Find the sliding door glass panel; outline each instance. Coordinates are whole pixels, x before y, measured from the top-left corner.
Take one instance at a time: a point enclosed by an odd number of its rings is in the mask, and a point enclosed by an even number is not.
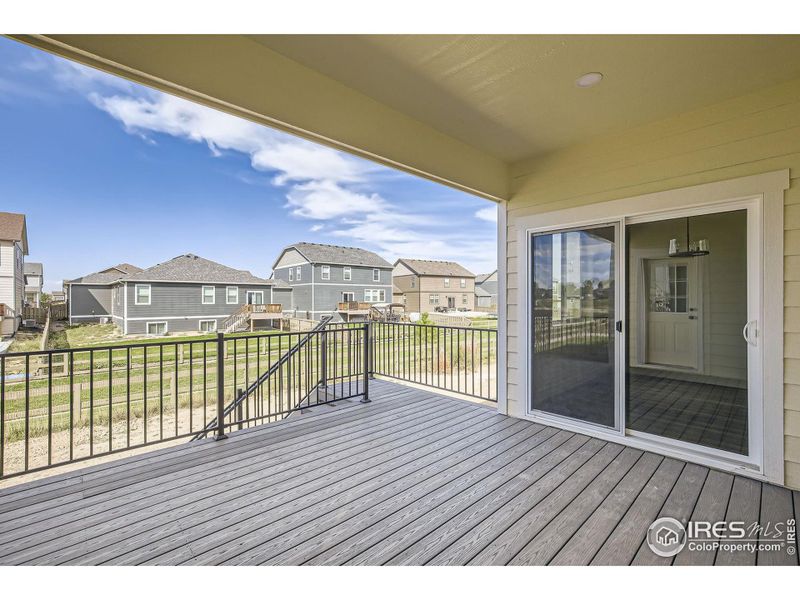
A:
[[[616,427],[615,370],[615,226],[600,226],[575,230],[533,235],[531,239],[532,273],[532,323],[531,406],[533,410],[608,427]]]
[[[626,427],[632,430],[743,455],[748,455],[748,396],[747,343],[741,334],[747,320],[747,211],[738,211],[688,217],[689,245],[686,240],[687,218],[628,225],[627,230],[627,299]],[[709,254],[694,256],[668,256],[669,242],[676,239],[680,251],[706,240]]]

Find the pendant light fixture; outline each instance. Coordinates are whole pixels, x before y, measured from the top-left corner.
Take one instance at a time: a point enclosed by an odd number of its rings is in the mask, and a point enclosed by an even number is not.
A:
[[[669,243],[668,257],[695,257],[708,255],[710,252],[709,244],[707,239],[702,239],[695,242],[691,242],[690,232],[689,217],[686,217],[686,250],[681,250],[677,238],[671,239]]]

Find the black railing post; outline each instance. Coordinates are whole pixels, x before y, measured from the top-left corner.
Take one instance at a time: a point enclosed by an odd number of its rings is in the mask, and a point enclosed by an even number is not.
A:
[[[224,334],[220,331],[217,336],[217,431],[214,440],[222,440],[227,438],[224,431],[224,416],[225,404],[224,400],[225,380],[224,348],[225,344]]]
[[[369,346],[370,332],[370,322],[368,321],[364,324],[363,333],[363,396],[360,403],[367,403],[371,402],[369,398],[369,383],[371,367],[370,362],[370,350]]]
[[[320,375],[317,383],[316,394],[318,402],[322,398],[323,402],[328,400],[328,365],[327,332],[324,327],[320,332],[317,346],[318,350]],[[336,384],[334,375],[334,385]]]
[[[241,430],[243,427],[243,422],[244,418],[243,411],[243,405],[240,401],[237,406],[237,417],[236,415],[238,425],[236,429]],[[240,387],[236,392],[236,396],[237,402],[241,398],[242,394],[242,390]]]

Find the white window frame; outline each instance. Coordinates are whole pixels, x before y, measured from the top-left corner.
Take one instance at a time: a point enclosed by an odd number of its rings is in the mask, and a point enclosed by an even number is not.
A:
[[[468,299],[467,294],[462,294],[462,303],[463,305],[467,305],[468,303]]]
[[[293,280],[294,269],[293,268],[289,268],[288,273],[288,278],[289,282],[292,282]]]
[[[351,281],[352,279],[352,271],[351,267],[347,266],[346,266],[344,267],[343,268],[343,280],[346,281]]]
[[[246,300],[245,298],[247,304],[260,305],[266,304],[266,295],[264,290],[247,290],[246,293]],[[261,302],[258,303],[254,302],[249,302],[250,296],[260,294],[261,298]]]
[[[355,300],[355,293],[353,292],[341,292],[342,300],[342,302],[354,302]]]
[[[217,319],[200,319],[198,322],[198,331],[209,333],[213,333],[217,331]],[[213,323],[213,329],[204,331],[202,327],[203,323]]]
[[[443,280],[443,284],[445,288],[449,288],[450,286],[450,279],[448,278],[444,278]]]
[[[141,306],[147,306],[151,305],[152,297],[152,290],[150,284],[135,284],[134,289],[134,304]],[[139,292],[140,288],[142,290],[147,289],[147,302],[139,302]]]
[[[238,286],[226,286],[226,304],[239,304],[239,290]],[[236,298],[235,296],[234,302],[230,300],[231,291],[234,291]]]
[[[462,278],[460,280],[460,287],[462,288],[466,288],[466,279]]]
[[[600,223],[618,223],[620,228],[620,247],[624,247],[624,227],[628,224],[748,208],[748,231],[753,233],[748,242],[748,271],[759,283],[748,289],[748,315],[752,340],[748,352],[760,348],[760,359],[748,360],[748,379],[760,397],[757,402],[751,402],[749,418],[749,463],[742,462],[740,457],[728,457],[721,451],[698,450],[694,445],[633,432],[593,429],[590,434],[596,437],[672,457],[782,485],[785,477],[784,458],[784,403],[783,292],[784,264],[783,247],[784,191],[789,188],[789,169],[677,189],[515,218],[516,241],[519,248],[526,248],[517,258],[517,289],[525,306],[515,327],[519,365],[530,365],[530,323],[527,315],[530,304],[530,257],[529,236],[535,233],[589,226]],[[530,409],[530,367],[520,370],[520,409],[508,413],[541,423],[555,424],[552,420],[535,416]],[[626,293],[623,253],[619,254],[617,275],[621,285],[616,294],[621,301]],[[624,343],[618,343],[617,368],[624,372],[626,361]],[[582,424],[560,422],[560,428],[586,433],[591,430]],[[624,389],[619,400],[620,424],[624,423]],[[618,381],[624,381],[624,375],[618,375]]]
[[[378,303],[386,301],[385,289],[380,288],[376,289],[364,289],[364,301],[371,303]]]
[[[372,278],[373,282],[380,282],[380,270],[381,269],[373,268],[373,276]]]
[[[147,321],[145,329],[147,335],[165,335],[168,331],[168,321]],[[149,329],[151,325],[159,325],[164,324],[164,329],[163,333],[150,333]]]
[[[433,305],[438,306],[440,302],[439,295],[440,294],[429,294],[429,304]]]
[[[295,269],[295,280],[297,281],[301,281],[302,279],[302,270],[301,266],[297,266]]]
[[[206,305],[212,305],[216,303],[216,287],[212,285],[202,285],[201,288],[201,304]],[[206,302],[206,290],[210,288],[212,291],[212,297],[211,302]]]
[[[321,265],[321,280],[330,280],[330,265]]]
[[[416,276],[413,276],[412,274],[410,281],[410,286],[413,290],[416,286]]]

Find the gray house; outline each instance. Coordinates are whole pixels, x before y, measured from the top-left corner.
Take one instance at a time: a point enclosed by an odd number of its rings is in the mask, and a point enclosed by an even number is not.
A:
[[[374,252],[359,248],[302,242],[285,247],[273,265],[273,276],[287,283],[293,290],[291,304],[283,308],[290,308],[296,315],[316,319],[324,315],[333,315],[334,320],[364,320],[368,314],[370,305],[392,302],[392,265]]]
[[[475,293],[476,299],[475,306],[477,310],[492,312],[497,310],[497,295],[498,285],[497,270],[487,274],[477,274],[475,280]]]
[[[116,317],[113,313],[112,301],[113,289],[118,281],[124,277],[142,271],[139,267],[126,263],[122,263],[76,279],[64,281],[64,285],[68,304],[68,316],[70,324],[112,322],[122,327],[121,317]]]
[[[41,298],[43,290],[43,264],[36,262],[29,262],[25,261],[23,267],[25,285],[24,289],[25,299],[25,305],[38,308],[41,307]]]
[[[275,286],[285,290],[286,286],[271,280],[256,277],[248,271],[235,269],[192,254],[185,254],[143,270],[134,267],[130,272],[124,272],[125,264],[69,282],[70,298],[70,322],[98,321],[105,319],[116,324],[124,334],[140,334],[161,335],[172,332],[211,332],[221,328],[230,316],[241,311],[244,305],[266,306],[281,301],[276,299]]]

